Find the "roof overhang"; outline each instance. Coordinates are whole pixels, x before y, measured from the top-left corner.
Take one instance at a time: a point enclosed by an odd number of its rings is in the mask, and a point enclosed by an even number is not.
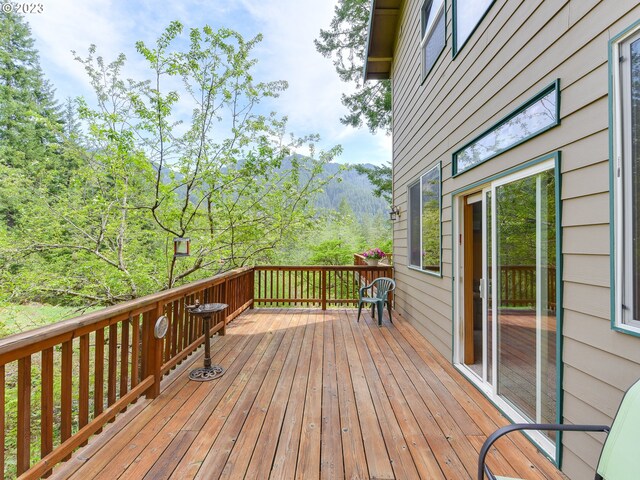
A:
[[[372,0],[371,11],[368,33],[364,73],[365,80],[376,79],[390,79],[391,67],[393,59],[394,47],[402,0]]]

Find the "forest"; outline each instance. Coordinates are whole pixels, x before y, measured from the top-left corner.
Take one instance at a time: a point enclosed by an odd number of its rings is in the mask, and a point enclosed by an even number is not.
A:
[[[94,94],[91,98],[56,99],[54,86],[45,77],[28,23],[18,14],[0,16],[0,319],[0,337],[90,309],[107,306],[240,267],[259,264],[350,264],[354,253],[375,247],[391,250],[391,225],[387,217],[388,203],[372,194],[374,185],[347,165],[335,163],[342,151],[339,145],[322,151],[317,134],[297,136],[288,130],[287,117],[260,108],[264,100],[276,98],[288,87],[285,80],[258,81],[254,78],[255,50],[262,36],[247,39],[231,29],[187,28],[173,21],[152,45],[138,42],[135,47],[147,73],[141,78],[124,77],[127,58],[122,54],[111,60],[101,56],[98,45],[72,54],[84,69]],[[178,259],[173,255],[173,238],[191,238],[191,256]]]

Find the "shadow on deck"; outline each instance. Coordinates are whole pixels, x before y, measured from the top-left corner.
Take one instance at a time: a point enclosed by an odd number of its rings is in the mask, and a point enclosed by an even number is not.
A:
[[[269,478],[290,479],[294,478],[459,479],[475,478],[479,450],[487,435],[508,422],[492,404],[451,366],[409,323],[395,313],[393,322],[378,328],[367,313],[357,324],[355,310],[254,309],[244,313],[227,326],[227,336],[212,338],[212,361],[226,367],[226,374],[217,380],[201,383],[188,380],[188,371],[203,362],[201,348],[163,380],[161,395],[153,401],[141,399],[54,472],[54,478],[177,478]],[[499,441],[488,457],[492,470],[501,474],[529,478],[564,478],[520,433]]]

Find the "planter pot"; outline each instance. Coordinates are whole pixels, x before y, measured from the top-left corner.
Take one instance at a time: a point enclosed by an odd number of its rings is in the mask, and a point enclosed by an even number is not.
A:
[[[366,258],[365,260],[368,265],[371,266],[378,266],[379,260],[380,259]]]

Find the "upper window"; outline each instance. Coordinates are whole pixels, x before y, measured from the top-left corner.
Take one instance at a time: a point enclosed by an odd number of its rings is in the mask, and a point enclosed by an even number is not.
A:
[[[483,162],[488,160],[513,147],[559,124],[559,80],[553,83],[488,130],[458,150],[453,155],[453,175],[459,174]]]
[[[430,273],[440,274],[441,268],[441,179],[440,166],[437,165],[424,174],[420,179],[409,187],[409,265],[423,270]]]
[[[615,173],[615,187],[616,279],[616,321],[618,326],[640,332],[640,25],[622,36],[612,40],[613,104],[613,117]]]
[[[494,0],[453,0],[453,54],[456,55],[466,42],[478,25],[492,4]]]
[[[426,78],[445,46],[445,9],[444,0],[425,0],[421,10],[421,47],[422,79]]]

